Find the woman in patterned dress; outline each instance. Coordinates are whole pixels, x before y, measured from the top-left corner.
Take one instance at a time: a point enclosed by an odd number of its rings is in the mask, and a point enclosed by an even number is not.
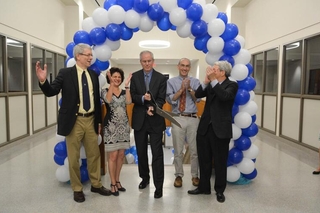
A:
[[[105,149],[108,154],[108,165],[109,173],[111,181],[111,193],[116,196],[118,196],[120,191],[125,191],[126,189],[121,186],[120,179],[120,172],[122,167],[123,161],[125,154],[125,150],[130,147],[130,128],[127,114],[126,109],[126,105],[131,103],[132,101],[129,89],[129,86],[131,78],[131,72],[125,82],[125,91],[118,87],[124,82],[124,73],[122,69],[116,67],[112,67],[107,73],[107,83],[110,83],[109,88],[103,89],[101,92],[101,96],[105,103],[107,109],[107,113],[104,119],[104,137]]]

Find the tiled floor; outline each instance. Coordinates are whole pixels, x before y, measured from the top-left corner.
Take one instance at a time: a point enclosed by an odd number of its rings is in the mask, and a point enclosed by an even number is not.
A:
[[[136,165],[132,164],[123,166],[121,181],[123,186],[127,188],[127,192],[121,193],[119,197],[112,196],[104,197],[90,192],[90,182],[85,184],[84,192],[86,196],[86,201],[80,204],[73,201],[73,195],[69,184],[59,182],[55,176],[55,172],[58,167],[53,160],[53,149],[56,143],[55,128],[51,128],[29,138],[0,148],[0,213],[41,212],[41,213],[74,212],[128,212],[132,213],[139,212],[188,212],[192,213],[199,212],[232,212],[243,213],[254,212],[261,213],[268,212],[272,213],[301,212],[320,212],[320,175],[312,175],[312,171],[316,168],[318,160],[318,153],[287,141],[276,138],[268,133],[260,131],[254,143],[259,147],[260,153],[255,164],[259,174],[250,184],[242,185],[228,184],[225,194],[226,202],[222,204],[217,202],[214,194],[193,196],[187,194],[187,190],[192,189],[189,165],[185,165],[185,175],[182,188],[173,188],[174,174],[174,167],[170,165],[172,154],[170,149],[165,148],[166,163],[165,170],[164,197],[160,199],[153,199],[154,185],[150,184],[146,189],[139,190],[138,185],[140,181]],[[110,184],[108,174],[102,177],[102,182],[106,187]]]

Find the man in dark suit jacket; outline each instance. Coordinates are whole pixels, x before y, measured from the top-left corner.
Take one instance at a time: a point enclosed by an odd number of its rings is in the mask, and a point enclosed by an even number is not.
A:
[[[103,187],[100,181],[101,176],[100,163],[100,153],[97,140],[101,129],[101,108],[98,75],[93,71],[88,69],[91,63],[92,57],[92,51],[90,46],[86,44],[79,44],[74,47],[73,55],[77,65],[69,68],[64,68],[60,70],[58,75],[54,81],[50,84],[47,80],[47,66],[45,65],[42,71],[39,60],[36,64],[36,73],[39,81],[39,85],[44,94],[48,97],[58,95],[61,90],[62,98],[62,102],[59,110],[58,121],[58,134],[66,137],[67,151],[68,157],[71,186],[74,192],[74,200],[77,202],[84,202],[85,200],[81,181],[79,160],[80,158],[80,150],[82,142],[85,149],[87,160],[88,171],[91,183],[91,191],[103,195],[110,195],[111,191]],[[86,99],[82,94],[85,89],[89,92],[87,102],[82,100]],[[81,79],[86,76],[87,82],[84,87]],[[88,103],[88,108],[84,106],[84,102]]]
[[[206,101],[204,111],[201,117],[197,132],[197,146],[200,170],[200,180],[198,188],[188,191],[189,194],[211,194],[211,186],[210,181],[212,170],[212,157],[214,161],[215,177],[215,183],[214,188],[216,192],[217,199],[220,203],[225,201],[224,191],[227,183],[227,163],[229,148],[229,143],[232,136],[232,109],[238,88],[237,83],[229,80],[229,78],[232,68],[229,62],[225,61],[217,61],[213,67],[208,67],[206,71],[206,76],[203,83],[197,90],[195,94],[196,98],[201,98],[206,97]]]
[[[154,60],[153,53],[149,51],[144,51],[140,53],[140,62],[143,69],[132,74],[130,89],[132,98],[134,104],[132,116],[132,127],[134,130],[134,134],[137,151],[139,175],[142,179],[141,183],[139,185],[140,190],[146,187],[149,183],[150,177],[149,172],[148,157],[147,153],[148,149],[148,141],[149,139],[152,153],[152,167],[154,184],[156,189],[154,195],[155,199],[162,197],[162,193],[164,177],[164,167],[162,142],[163,132],[165,129],[165,119],[154,112],[156,105],[161,108],[165,102],[166,92],[166,80],[165,76],[153,69]]]

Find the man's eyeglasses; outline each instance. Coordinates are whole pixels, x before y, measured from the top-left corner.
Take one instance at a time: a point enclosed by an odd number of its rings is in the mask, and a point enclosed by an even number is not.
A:
[[[92,56],[90,57],[94,56],[91,54],[86,54],[80,53],[80,55],[83,55],[88,57]]]

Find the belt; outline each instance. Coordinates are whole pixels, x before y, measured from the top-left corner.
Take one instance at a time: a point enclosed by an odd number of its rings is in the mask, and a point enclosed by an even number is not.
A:
[[[91,113],[77,113],[77,116],[88,117],[92,116],[93,114],[94,116],[94,112],[89,112]]]
[[[191,113],[193,114],[180,114],[180,116],[189,117],[197,118],[197,114],[195,113]]]

